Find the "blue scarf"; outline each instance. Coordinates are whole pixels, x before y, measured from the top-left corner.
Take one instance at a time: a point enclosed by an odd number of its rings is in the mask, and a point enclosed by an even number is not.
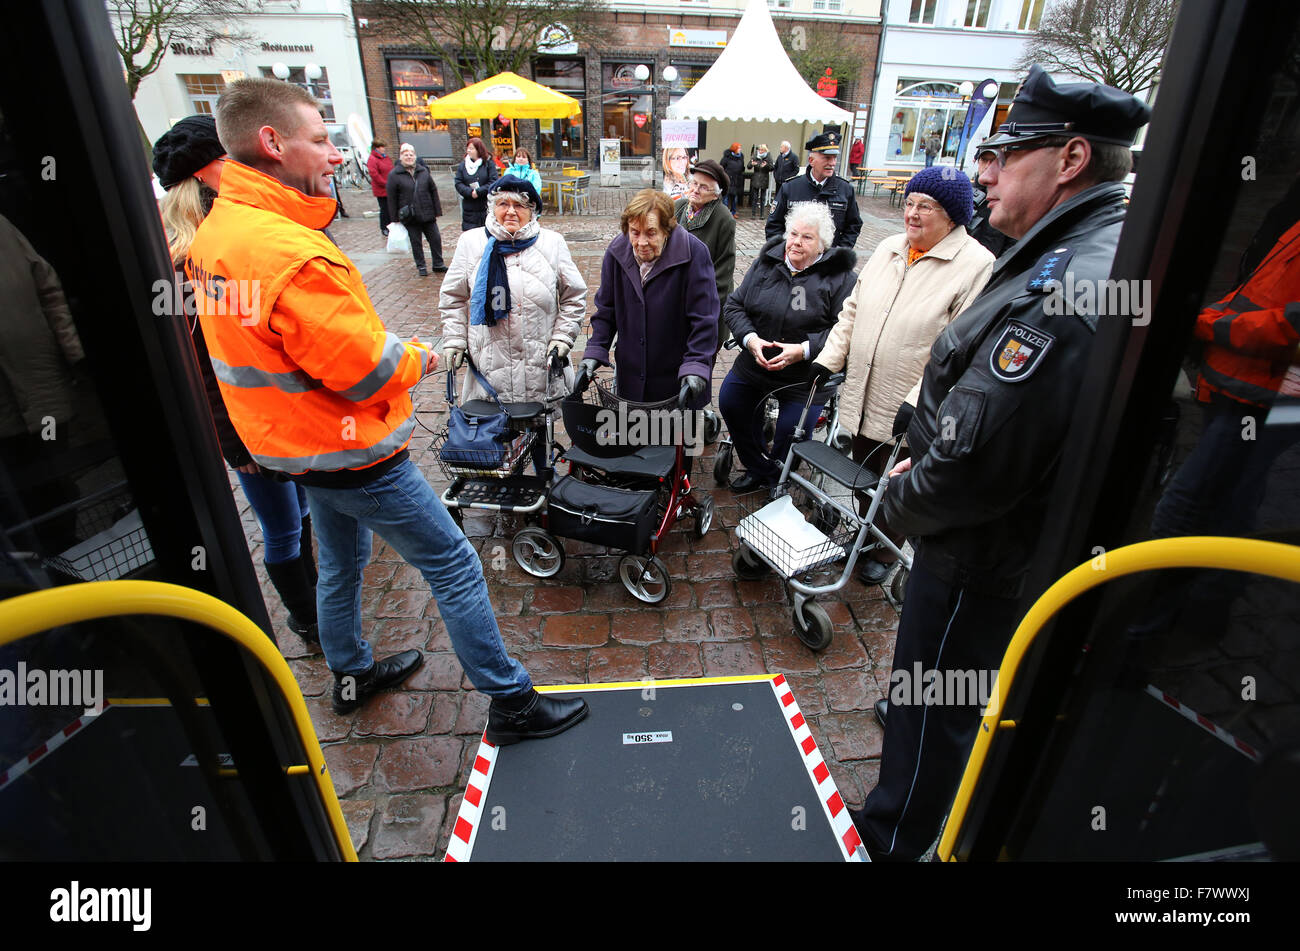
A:
[[[525,250],[537,242],[539,234],[523,241],[500,242],[489,233],[484,253],[487,263],[486,267],[480,266],[472,295],[471,324],[492,326],[508,317],[511,307],[511,298],[507,271],[504,256]],[[489,288],[502,288],[502,293],[489,295]],[[503,304],[500,308],[495,307],[496,302]]]

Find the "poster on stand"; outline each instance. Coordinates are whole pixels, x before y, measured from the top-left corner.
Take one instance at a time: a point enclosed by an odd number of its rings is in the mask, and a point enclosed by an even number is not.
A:
[[[605,186],[618,186],[620,182],[621,154],[621,140],[617,138],[601,138],[599,144],[600,166],[600,185]]]

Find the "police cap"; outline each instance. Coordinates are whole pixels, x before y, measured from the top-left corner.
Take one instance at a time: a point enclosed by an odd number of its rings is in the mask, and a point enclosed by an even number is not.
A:
[[[840,133],[834,130],[821,133],[805,143],[805,150],[809,152],[818,152],[830,155],[838,155],[840,147]]]
[[[1014,100],[1006,121],[998,127],[997,133],[980,146],[986,148],[1052,135],[1080,136],[1099,143],[1131,146],[1139,129],[1149,121],[1151,111],[1148,105],[1133,95],[1109,86],[1093,83],[1056,84],[1044,69],[1034,64]]]

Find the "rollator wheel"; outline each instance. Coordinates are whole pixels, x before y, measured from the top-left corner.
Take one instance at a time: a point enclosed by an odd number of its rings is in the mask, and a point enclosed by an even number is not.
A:
[[[823,650],[831,644],[833,636],[832,622],[824,608],[814,601],[809,600],[800,604],[797,600],[793,614],[796,635],[806,646],[815,651]]]
[[[703,493],[692,493],[698,504],[694,516],[694,526],[692,534],[695,539],[702,539],[709,530],[713,522],[715,507],[712,497]]]
[[[629,553],[621,559],[618,567],[620,579],[625,587],[633,596],[646,603],[657,604],[666,599],[671,590],[671,582],[666,567],[662,561],[654,556],[647,558]]]
[[[756,555],[743,543],[732,555],[732,566],[737,577],[743,580],[757,580],[768,574],[770,570],[767,564]]]
[[[545,530],[534,526],[530,526],[518,531],[512,542],[512,553],[518,565],[529,574],[539,578],[548,578],[554,576],[564,567],[565,555],[562,545],[555,537]]]
[[[712,444],[718,440],[721,430],[721,422],[716,412],[707,408],[704,412],[704,430],[703,434],[705,444]]]
[[[729,485],[729,477],[732,470],[734,449],[732,443],[725,443],[717,449],[713,470],[713,474],[716,484],[721,487]]]

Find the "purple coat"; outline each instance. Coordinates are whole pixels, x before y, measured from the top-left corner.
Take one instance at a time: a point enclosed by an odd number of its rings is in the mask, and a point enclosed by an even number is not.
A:
[[[654,402],[678,395],[684,375],[698,375],[708,384],[699,406],[704,406],[711,397],[711,376],[718,343],[719,304],[713,263],[707,246],[679,225],[672,230],[644,286],[632,248],[626,235],[619,235],[605,252],[591,325],[591,334],[584,355],[609,365],[611,344],[618,338],[613,354],[618,390],[621,397],[640,402]]]

